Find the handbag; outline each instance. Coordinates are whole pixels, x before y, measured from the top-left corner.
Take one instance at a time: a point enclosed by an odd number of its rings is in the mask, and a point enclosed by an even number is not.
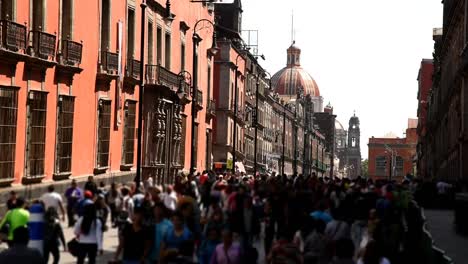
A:
[[[79,244],[78,240],[75,238],[74,238],[67,243],[67,247],[69,252],[72,256],[77,257],[79,250],[80,245]]]

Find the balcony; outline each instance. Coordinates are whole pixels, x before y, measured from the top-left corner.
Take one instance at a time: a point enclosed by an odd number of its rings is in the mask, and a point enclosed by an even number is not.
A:
[[[178,75],[163,67],[159,65],[146,65],[146,85],[165,86],[169,88],[173,91],[178,91],[180,85],[180,79]],[[186,89],[185,85],[182,89]]]
[[[212,99],[210,100],[208,100],[207,104],[206,119],[209,120],[210,120],[216,116],[216,101]]]
[[[103,81],[109,82],[114,79],[118,79],[118,65],[119,55],[118,53],[114,53],[107,50],[108,51],[101,51],[101,56],[98,71],[98,79],[105,80]]]
[[[11,55],[16,56],[20,55],[20,56],[25,54],[26,48],[27,37],[26,30],[26,26],[9,20],[0,20],[0,51],[4,50]]]
[[[127,61],[125,73],[125,81],[130,83],[132,85],[136,85],[140,79],[140,72],[141,62],[132,58],[128,58]]]
[[[32,39],[32,45],[30,48],[30,55],[47,61],[54,61],[56,52],[55,48],[56,46],[56,35],[41,31],[42,30],[33,30],[29,32],[30,36],[30,39]]]
[[[196,104],[195,106],[198,111],[199,111],[203,109],[203,94],[201,90],[197,90],[195,98],[195,102]]]
[[[57,56],[58,61],[57,70],[66,74],[68,73],[72,76],[76,73],[80,73],[83,69],[79,67],[81,63],[82,58],[82,54],[83,44],[81,43],[69,40],[62,40],[61,52]]]

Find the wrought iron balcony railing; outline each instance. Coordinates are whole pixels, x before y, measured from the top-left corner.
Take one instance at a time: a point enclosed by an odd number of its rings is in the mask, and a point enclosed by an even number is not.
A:
[[[83,44],[81,43],[69,40],[63,40],[62,43],[62,64],[74,66],[78,67],[81,63],[82,57],[82,52]]]
[[[56,35],[41,31],[42,30],[31,30],[30,33],[30,37],[32,40],[32,47],[33,51],[32,55],[39,58],[47,60],[54,60],[56,51],[55,49],[56,45]]]
[[[134,79],[139,80],[141,62],[132,58],[130,58],[127,60],[126,71],[126,77],[129,77]]]
[[[118,72],[118,53],[115,53],[107,51],[102,51],[101,56],[101,62],[102,70],[103,70],[108,74],[116,75]]]
[[[0,20],[0,47],[4,48],[11,51],[18,52],[20,51],[25,52],[26,48],[27,38],[27,34],[26,26],[9,20]]]
[[[145,78],[146,84],[153,85],[163,85],[169,87],[174,90],[179,90],[180,83],[180,79],[178,75],[163,67],[159,65],[146,65],[146,73]],[[183,88],[188,95],[190,91],[190,85],[186,84]]]

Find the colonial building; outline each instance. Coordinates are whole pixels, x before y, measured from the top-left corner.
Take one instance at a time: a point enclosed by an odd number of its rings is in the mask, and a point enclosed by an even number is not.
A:
[[[467,69],[468,61],[468,52],[466,48],[468,38],[466,13],[467,1],[449,0],[443,2],[443,29],[434,29],[435,50],[434,55],[434,72],[432,88],[429,93],[427,111],[426,134],[421,145],[423,147],[421,155],[427,163],[426,173],[429,178],[441,179],[447,181],[467,181],[468,176],[468,96],[466,92],[468,85]]]
[[[418,93],[417,97],[418,101],[418,108],[417,113],[418,119],[418,123],[417,132],[418,136],[417,157],[418,155],[417,164],[417,176],[420,177],[425,178],[429,177],[428,170],[427,171],[428,155],[427,151],[428,149],[428,142],[426,137],[428,132],[427,129],[427,112],[429,95],[432,85],[432,81],[434,69],[433,59],[422,59],[420,67],[418,74]]]
[[[140,39],[142,11],[141,1],[106,0],[92,1],[86,4],[73,0],[37,0],[31,1],[1,0],[0,51],[0,181],[3,185],[46,182],[97,175],[99,180],[111,176],[120,176],[132,181],[136,162],[136,139],[140,74],[143,65],[145,83],[143,113],[143,176],[154,177],[156,182],[170,182],[177,172],[189,169],[191,144],[197,146],[195,152],[198,171],[210,166],[211,149],[207,146],[211,136],[212,102],[212,53],[208,52],[212,44],[212,29],[193,28],[198,20],[205,19],[206,26],[215,19],[209,6],[187,0],[177,1],[149,0],[145,11],[145,39]],[[193,38],[196,43],[198,69],[197,94],[191,94],[189,90],[193,79],[192,50]],[[191,115],[196,115],[194,131],[195,145],[191,140]],[[142,40],[145,53],[144,58],[140,58],[140,48]],[[197,104],[195,113],[191,111],[191,104]],[[185,12],[189,5],[193,12]]]
[[[369,149],[369,163],[368,167],[369,171],[369,177],[374,180],[384,180],[382,179],[401,181],[407,174],[414,175],[414,168],[413,164],[416,156],[417,134],[417,119],[409,119],[405,138],[391,137],[387,137],[377,138],[373,137],[369,139],[368,147]]]

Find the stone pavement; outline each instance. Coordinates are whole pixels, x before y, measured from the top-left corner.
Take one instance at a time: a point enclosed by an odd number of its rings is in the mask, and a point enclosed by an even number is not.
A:
[[[430,231],[433,237],[436,246],[445,251],[447,255],[453,260],[454,264],[464,264],[468,263],[468,237],[464,237],[456,234],[454,227],[454,214],[452,210],[423,210],[426,217],[428,230]]]

